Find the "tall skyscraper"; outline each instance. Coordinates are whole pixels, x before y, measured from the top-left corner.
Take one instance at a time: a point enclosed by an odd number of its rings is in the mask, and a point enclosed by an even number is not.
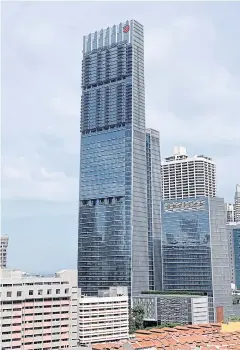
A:
[[[99,289],[105,289],[114,285],[128,287],[131,296],[149,288],[148,240],[146,146],[145,112],[144,69],[144,48],[143,25],[133,20],[89,34],[83,38],[81,127],[80,193],[79,202],[78,261],[78,284],[83,294],[92,295],[97,295]]]
[[[210,197],[216,196],[216,166],[212,159],[203,155],[188,157],[186,153],[186,149],[183,147],[174,147],[173,155],[166,158],[164,162],[162,162],[162,186],[163,200],[190,198],[195,198],[199,196]]]
[[[161,283],[162,279],[161,274],[161,223],[160,219],[161,215],[160,209],[161,197],[161,169],[160,146],[160,139],[159,132],[155,130],[151,129],[146,129],[146,148],[147,170],[147,192],[148,214],[148,243],[149,265],[149,290],[161,290]]]
[[[0,237],[0,268],[6,268],[7,266],[7,252],[9,237],[6,235],[4,235]]]
[[[236,222],[240,222],[240,185],[237,184],[236,186],[235,197],[234,199],[235,205],[234,204],[235,210],[235,220]]]

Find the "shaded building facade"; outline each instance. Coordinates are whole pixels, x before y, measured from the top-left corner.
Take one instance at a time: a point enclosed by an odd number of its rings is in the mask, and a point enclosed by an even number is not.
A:
[[[147,172],[147,198],[148,220],[148,244],[149,266],[149,290],[160,290],[162,287],[161,280],[162,282],[161,269],[161,213],[160,209],[161,197],[161,168],[160,145],[160,138],[159,131],[151,129],[146,129],[146,150]]]
[[[229,247],[230,258],[231,278],[231,282],[235,285],[235,289],[236,289],[240,290],[240,223],[231,223],[227,224],[228,239]]]
[[[231,315],[231,280],[229,262],[228,240],[225,222],[225,205],[223,199],[216,197],[199,197],[195,199],[183,199],[164,201],[162,210],[163,224],[162,247],[163,279],[163,289],[166,291],[176,290],[183,291],[204,292],[209,298],[209,317],[211,323],[216,319],[216,307],[223,306],[225,317]]]

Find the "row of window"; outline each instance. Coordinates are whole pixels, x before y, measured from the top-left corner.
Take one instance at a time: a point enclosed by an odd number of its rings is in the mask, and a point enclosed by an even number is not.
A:
[[[33,342],[35,341],[28,342],[30,341],[24,343],[24,345],[40,344],[44,343],[59,342],[60,340],[60,339],[52,339],[54,340],[49,340],[37,341]],[[12,342],[12,339],[4,339],[0,341],[2,341],[2,343],[4,343]],[[69,340],[69,337],[68,337],[61,339],[62,342],[63,341],[64,342]],[[14,339],[14,341],[21,341],[21,338],[17,338],[19,339]],[[58,350],[58,347],[57,348]]]
[[[12,293],[11,291],[7,291],[6,296],[8,297],[12,297]],[[22,291],[17,291],[16,295],[18,296],[16,297],[21,297],[22,295]],[[33,290],[29,290],[29,293],[27,293],[31,296],[34,295],[34,291]],[[48,295],[52,294],[52,289],[47,289],[47,293]],[[38,295],[43,295],[43,290],[41,289],[39,290],[38,291]],[[68,294],[69,292],[69,288],[66,288],[64,291],[65,294]],[[61,289],[56,289],[56,294],[60,294]]]

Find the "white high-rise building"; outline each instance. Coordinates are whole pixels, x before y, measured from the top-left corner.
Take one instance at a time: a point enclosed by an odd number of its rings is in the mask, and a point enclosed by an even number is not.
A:
[[[235,205],[231,203],[227,203],[225,204],[226,210],[226,222],[229,223],[235,222]]]
[[[91,297],[82,295],[79,299],[79,341],[81,345],[86,345],[94,343],[127,339],[129,336],[129,329],[128,310],[129,306],[128,299],[128,291],[127,287],[110,287],[109,290],[102,290],[98,292],[98,296]]]
[[[0,268],[6,268],[7,266],[7,250],[9,238],[7,235],[4,235],[0,237]]]
[[[203,197],[216,197],[216,164],[211,158],[200,155],[196,155],[192,157],[188,157],[186,153],[186,148],[182,147],[174,147],[173,155],[166,158],[162,163],[161,169],[162,173],[162,192],[163,200]]]
[[[240,185],[237,184],[236,186],[235,197],[234,199],[235,203],[234,208],[235,206],[235,220],[236,222],[240,222]]]
[[[39,350],[67,349],[76,347],[78,342],[78,300],[77,271],[71,270],[64,270],[50,277],[45,277],[28,275],[19,270],[0,269],[0,349]]]

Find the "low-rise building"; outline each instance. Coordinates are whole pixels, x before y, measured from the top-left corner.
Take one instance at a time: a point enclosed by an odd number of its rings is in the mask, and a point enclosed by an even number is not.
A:
[[[209,323],[209,312],[208,297],[204,296],[181,294],[142,294],[139,296],[133,297],[133,306],[141,305],[145,312],[144,321],[151,322],[155,322],[159,324],[171,323],[184,324],[204,324]]]
[[[19,270],[14,270],[0,269],[0,349],[5,350],[15,349],[34,350],[41,350],[64,349],[78,345],[78,301],[77,272],[70,270],[64,270],[50,277],[45,277],[28,275]]]
[[[98,292],[98,296],[94,297],[84,296],[82,295],[79,299],[79,341],[81,345],[86,345],[99,342],[114,341],[128,338],[129,334],[128,306],[128,291],[126,287],[110,287],[109,290],[102,290]]]

